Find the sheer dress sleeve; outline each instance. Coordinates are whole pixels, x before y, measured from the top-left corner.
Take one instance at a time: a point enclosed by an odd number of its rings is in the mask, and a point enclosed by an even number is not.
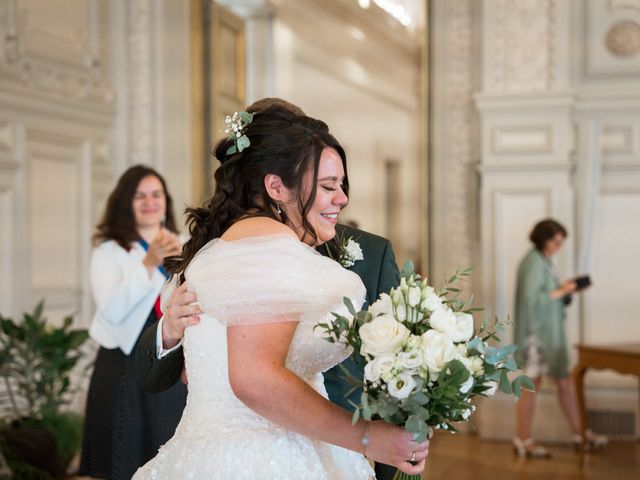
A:
[[[200,305],[206,313],[228,326],[247,325],[316,319],[332,311],[343,302],[343,297],[349,297],[356,306],[362,305],[365,295],[365,288],[356,274],[343,268],[336,262],[321,255],[312,248],[290,236],[278,234],[258,237],[251,237],[235,241],[214,240],[208,244],[194,257],[185,274],[190,289],[197,294]]]

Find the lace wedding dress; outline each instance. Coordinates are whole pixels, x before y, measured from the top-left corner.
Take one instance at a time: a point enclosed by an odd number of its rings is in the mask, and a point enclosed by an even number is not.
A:
[[[189,381],[187,404],[174,437],[161,448],[157,456],[137,471],[133,479],[197,479],[236,480],[240,479],[279,480],[363,480],[373,478],[374,474],[365,458],[360,454],[289,431],[254,412],[235,397],[229,384],[227,362],[226,326],[290,320],[299,321],[286,360],[286,366],[326,398],[326,394],[321,373],[345,359],[349,353],[343,346],[327,342],[314,333],[314,327],[318,322],[332,319],[331,311],[343,311],[342,298],[347,295],[357,307],[365,298],[365,288],[357,276],[289,235],[270,235],[229,242],[217,239],[211,242],[196,255],[186,272],[189,288],[196,292],[204,311],[199,324],[186,330],[184,341],[185,362]]]

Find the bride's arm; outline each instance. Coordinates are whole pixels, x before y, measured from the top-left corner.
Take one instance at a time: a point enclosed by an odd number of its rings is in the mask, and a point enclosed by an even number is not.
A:
[[[364,448],[361,442],[365,429],[365,422],[361,421],[353,427],[350,413],[321,396],[306,383],[284,365],[291,341],[297,326],[296,321],[258,325],[228,326],[228,356],[230,385],[237,397],[250,408],[266,418],[292,431],[355,451],[362,452]],[[410,474],[419,474],[424,469],[428,448],[428,442],[418,444],[412,440],[412,435],[400,428],[381,421],[370,422],[368,431],[369,443],[366,448],[366,455],[376,461],[393,465]],[[413,466],[409,461],[414,451],[417,464]]]

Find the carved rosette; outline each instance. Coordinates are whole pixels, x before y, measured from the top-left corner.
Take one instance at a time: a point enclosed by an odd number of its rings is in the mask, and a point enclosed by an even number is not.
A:
[[[605,39],[605,44],[608,51],[616,57],[625,58],[632,57],[640,51],[640,24],[630,20],[622,20],[612,25],[607,32]]]

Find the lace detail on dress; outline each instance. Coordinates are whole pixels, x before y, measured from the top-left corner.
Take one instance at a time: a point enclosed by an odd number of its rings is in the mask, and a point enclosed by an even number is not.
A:
[[[323,319],[330,319],[332,311],[343,310],[342,297],[348,295],[357,306],[363,304],[365,291],[359,277],[290,237],[278,235],[232,242],[214,241],[198,253],[187,273],[187,281],[198,296],[205,312],[199,325],[186,329],[184,343],[185,362],[189,379],[187,404],[175,436],[161,448],[157,456],[135,474],[135,480],[176,478],[225,480],[248,479],[362,480],[374,477],[366,458],[357,453],[291,432],[255,413],[235,397],[228,381],[226,324],[255,323],[285,318],[299,322],[288,353],[286,366],[326,398],[321,372],[344,360],[349,354],[342,345],[326,342],[314,334],[313,327]],[[260,311],[266,311],[268,318],[249,319]]]

